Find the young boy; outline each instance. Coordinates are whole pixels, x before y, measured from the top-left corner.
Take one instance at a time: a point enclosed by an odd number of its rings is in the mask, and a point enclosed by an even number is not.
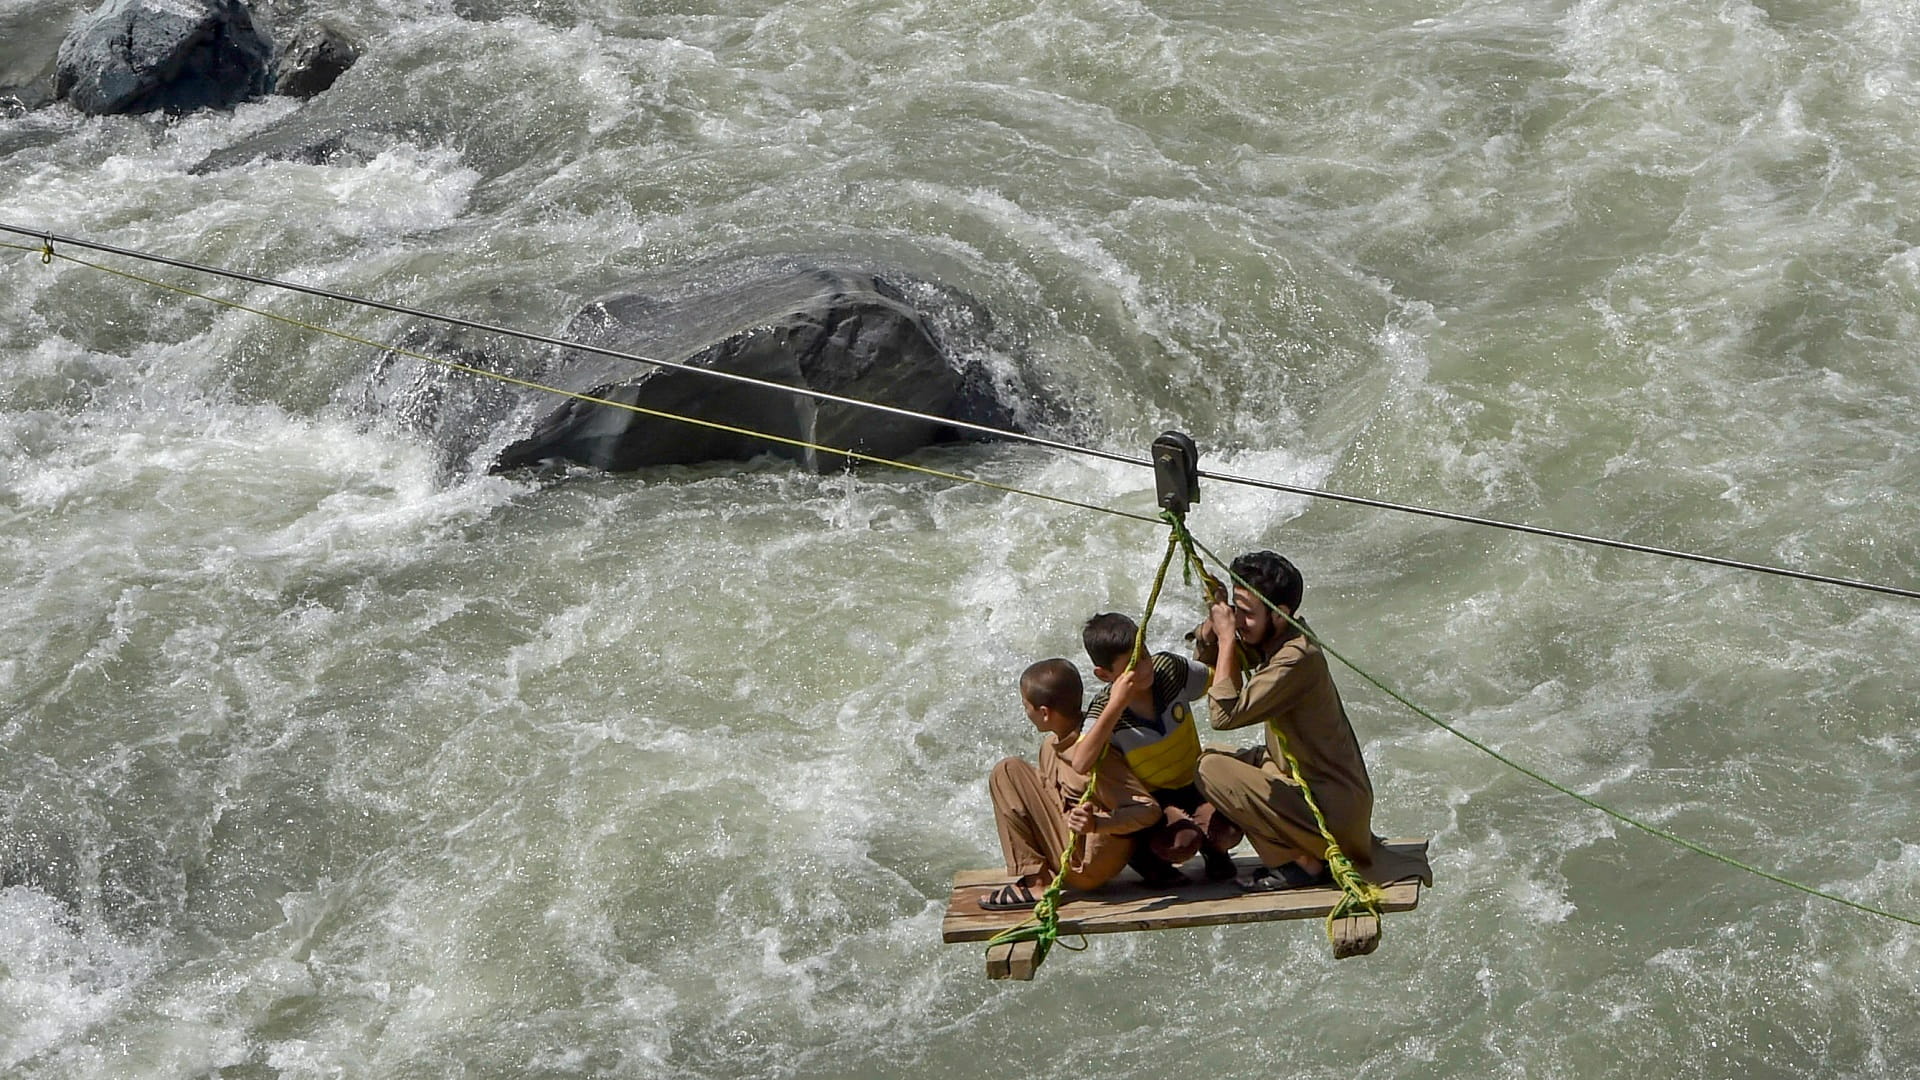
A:
[[[1096,720],[1084,739],[1092,753],[1109,739],[1164,810],[1164,819],[1137,837],[1132,866],[1151,884],[1169,884],[1182,879],[1177,867],[1197,853],[1204,855],[1207,878],[1217,880],[1235,875],[1230,849],[1242,839],[1241,830],[1203,798],[1195,783],[1201,752],[1194,715],[1188,703],[1205,695],[1211,674],[1205,665],[1165,651],[1152,655],[1150,692],[1135,692],[1110,727]],[[1083,642],[1097,678],[1111,685],[1097,694],[1088,709],[1106,720],[1106,707],[1136,643],[1138,628],[1133,618],[1111,611],[1093,616],[1083,625]]]
[[[1089,763],[1076,754],[1084,722],[1083,685],[1078,669],[1062,658],[1033,663],[1020,677],[1020,691],[1026,715],[1043,734],[1037,766],[1017,757],[1004,759],[993,768],[989,783],[1003,855],[1015,882],[987,894],[980,906],[993,911],[1033,907],[1059,870],[1071,833],[1082,836],[1066,869],[1064,885],[1084,891],[1102,886],[1126,865],[1134,847],[1130,836],[1159,822],[1163,812],[1119,754],[1099,764],[1092,798],[1084,805],[1078,803],[1088,784]]]

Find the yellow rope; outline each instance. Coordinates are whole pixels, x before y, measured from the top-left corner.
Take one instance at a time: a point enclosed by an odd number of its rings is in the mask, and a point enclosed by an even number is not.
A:
[[[1335,942],[1336,920],[1363,908],[1378,918],[1385,893],[1375,884],[1361,875],[1334,837],[1324,815],[1304,777],[1300,764],[1290,751],[1285,734],[1273,725],[1267,725],[1275,734],[1292,775],[1313,815],[1326,847],[1324,859],[1336,884],[1340,886],[1343,896],[1327,914],[1326,927],[1330,942]],[[1175,520],[1173,524],[1174,538],[1183,545],[1188,569],[1198,569],[1202,577],[1203,592],[1209,603],[1232,599],[1222,584],[1206,572],[1195,550],[1196,543],[1181,521]],[[1244,645],[1236,640],[1236,648],[1244,667],[1253,658]]]
[[[58,258],[129,280],[373,348],[388,350],[447,368],[577,400],[813,450],[839,454],[859,460],[1140,521],[1155,522],[1153,517],[865,454],[653,410],[552,387],[385,344],[84,260],[54,250],[50,233],[35,247],[0,241],[0,248],[37,254],[44,266]],[[1616,810],[1516,762],[1434,715],[1340,653],[1300,623],[1288,616],[1263,597],[1268,606],[1326,652],[1405,707],[1503,765],[1616,820],[1688,850],[1775,883],[1866,913],[1920,928],[1920,920],[1818,889],[1741,861]],[[1191,542],[1238,584],[1245,586],[1223,560],[1202,545]],[[1210,590],[1218,586],[1189,551],[1190,566],[1198,568]]]
[[[1299,761],[1291,752],[1285,734],[1275,726],[1270,725],[1281,747],[1282,753],[1303,796],[1313,815],[1326,847],[1323,857],[1335,882],[1341,888],[1342,896],[1326,916],[1326,928],[1329,940],[1337,945],[1335,926],[1336,920],[1364,908],[1377,918],[1381,913],[1379,904],[1385,900],[1385,893],[1378,885],[1361,875],[1332,834],[1324,814],[1304,777]]]
[[[560,388],[377,341],[150,278],[55,251],[49,239],[38,249],[0,241],[0,247],[39,253],[44,264],[57,258],[131,281],[357,344],[414,358],[453,371],[579,401],[775,443],[827,453],[944,479],[1146,522],[1158,521],[1156,517],[1088,503],[856,451],[663,411]]]

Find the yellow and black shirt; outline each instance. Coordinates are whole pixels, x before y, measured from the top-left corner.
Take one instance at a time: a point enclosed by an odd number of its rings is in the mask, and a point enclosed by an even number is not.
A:
[[[1208,667],[1168,651],[1152,655],[1154,675],[1152,698],[1154,716],[1142,716],[1130,707],[1119,720],[1110,742],[1123,753],[1129,765],[1150,790],[1179,789],[1193,782],[1201,749],[1190,703],[1205,694],[1210,676]],[[1110,697],[1110,687],[1102,687],[1088,707],[1088,716],[1098,716]]]

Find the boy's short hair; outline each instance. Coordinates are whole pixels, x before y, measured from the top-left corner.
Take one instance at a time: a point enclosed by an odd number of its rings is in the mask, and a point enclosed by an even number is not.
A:
[[[1274,605],[1297,613],[1303,594],[1303,580],[1299,571],[1290,561],[1274,552],[1262,550],[1243,554],[1232,561],[1230,573]]]
[[[1094,667],[1111,668],[1131,655],[1138,633],[1138,627],[1134,620],[1122,613],[1108,612],[1094,615],[1083,625],[1083,644]]]
[[[1084,716],[1084,689],[1080,671],[1065,658],[1054,658],[1033,663],[1023,673],[1020,679],[1020,694],[1026,702],[1036,707],[1049,707],[1072,716]]]

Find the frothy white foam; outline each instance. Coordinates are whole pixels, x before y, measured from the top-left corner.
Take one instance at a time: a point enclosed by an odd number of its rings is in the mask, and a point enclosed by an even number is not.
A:
[[[151,947],[127,943],[75,913],[53,897],[27,886],[0,887],[0,1066],[15,1067],[47,1051],[67,1045],[94,1024],[102,1022],[130,1004],[156,970],[158,957]]]

